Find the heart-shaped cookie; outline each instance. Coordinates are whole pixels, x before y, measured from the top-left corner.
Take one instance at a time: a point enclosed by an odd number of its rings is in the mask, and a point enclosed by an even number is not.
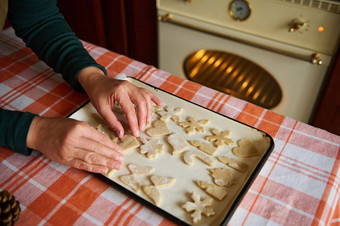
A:
[[[260,153],[256,147],[252,144],[250,140],[246,139],[240,139],[238,142],[238,147],[233,148],[232,150],[233,154],[239,157],[247,158],[250,157],[255,157],[260,155]]]
[[[147,129],[146,133],[150,136],[153,137],[157,137],[166,135],[170,133],[172,133],[171,132],[168,127],[165,121],[161,120],[157,120],[155,121],[154,121],[151,128]]]

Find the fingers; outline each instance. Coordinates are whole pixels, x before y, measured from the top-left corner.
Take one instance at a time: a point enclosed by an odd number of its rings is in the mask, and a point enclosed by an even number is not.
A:
[[[111,109],[112,108],[108,108],[108,106],[103,107],[105,108],[99,109],[98,110],[98,111],[102,116],[111,128],[115,131],[116,135],[120,138],[124,135],[124,129],[122,125],[115,115]]]
[[[109,171],[109,168],[105,166],[99,165],[94,165],[83,161],[79,159],[74,159],[68,164],[72,167],[83,170],[90,172],[96,173],[105,174]]]
[[[140,91],[142,94],[140,98],[140,100],[135,101],[136,106],[137,104],[138,112],[138,120],[140,128],[143,132],[146,123],[150,123],[152,120],[152,116],[153,112],[152,107],[152,102],[156,103],[156,105],[162,105],[162,102],[153,94],[149,91],[145,89],[141,89],[141,91]]]
[[[118,101],[121,106],[121,107],[125,114],[130,127],[131,131],[134,136],[139,137],[139,129],[138,122],[134,105],[131,101],[130,97],[129,96],[125,94],[121,94],[119,97]]]
[[[120,94],[118,101],[126,115],[131,130],[134,136],[139,136],[139,130],[144,131],[146,123],[151,122],[153,112],[152,109],[152,102],[153,98],[157,104],[162,104],[160,100],[147,90],[142,88],[132,87],[133,92],[131,94],[125,93],[129,95]],[[137,109],[137,116],[135,110],[134,105],[136,105]]]
[[[112,141],[112,140],[102,133],[98,131],[94,128],[90,126],[89,131],[83,130],[81,131],[84,133],[80,134],[84,137],[85,140],[77,146],[79,148],[91,150],[99,154],[109,157],[114,157],[115,153],[116,152],[120,154],[120,156],[123,156],[123,151],[121,147],[116,143]],[[114,152],[111,151],[113,150]]]
[[[73,157],[69,163],[73,167],[96,173],[106,173],[110,169],[120,169],[124,158],[123,152],[121,148],[107,137],[103,134],[94,129],[94,131],[91,131],[91,138],[85,136],[75,149],[73,153]]]

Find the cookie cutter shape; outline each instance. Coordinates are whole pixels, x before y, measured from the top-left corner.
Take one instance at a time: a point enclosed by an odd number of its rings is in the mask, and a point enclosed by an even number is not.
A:
[[[246,139],[240,139],[238,142],[238,147],[233,148],[232,150],[233,154],[239,157],[247,158],[250,157],[255,157],[260,155],[261,154],[256,147],[252,144],[250,140]]]
[[[173,184],[176,180],[176,178],[167,176],[153,175],[150,178],[151,182],[157,187],[161,188],[165,188],[168,187],[168,186]]]
[[[230,131],[224,131],[220,132],[220,130],[215,128],[211,129],[211,131],[212,135],[206,136],[205,139],[211,142],[218,148],[222,147],[224,144],[229,145],[233,145],[234,143],[234,141],[229,138],[230,134]]]
[[[227,190],[225,187],[221,187],[214,184],[210,183],[207,181],[195,181],[196,185],[205,191],[206,193],[219,200],[223,200],[224,198],[227,194]]]
[[[179,122],[180,120],[180,115],[182,114],[183,110],[183,109],[179,107],[175,108],[171,106],[165,106],[164,108],[157,111],[157,114],[161,116],[160,119],[163,120],[167,121],[169,119],[173,120],[175,122]]]
[[[185,129],[185,130],[187,134],[191,134],[195,132],[196,131],[201,133],[205,133],[205,129],[204,126],[205,126],[211,121],[207,119],[197,121],[194,117],[189,116],[188,115],[187,120],[188,121],[178,122],[178,125]]]
[[[194,160],[192,159],[195,157],[199,159],[206,164],[210,166],[212,166],[214,165],[214,161],[209,157],[203,153],[195,150],[190,150],[186,152],[183,157],[184,161],[187,165],[193,165]]]
[[[103,134],[108,137],[115,142],[117,142],[118,141],[118,137],[116,135],[112,130],[112,129],[107,126],[102,124],[103,123],[96,123],[92,125],[94,128]],[[92,114],[95,115],[97,114]]]
[[[203,142],[198,140],[189,140],[189,143],[193,146],[206,153],[210,155],[214,155],[217,151],[218,149],[212,145],[208,143]]]
[[[248,170],[249,167],[248,164],[242,162],[235,159],[231,158],[227,156],[217,156],[217,158],[220,162],[225,164],[239,172],[244,173]]]
[[[122,138],[121,137],[117,143],[124,151],[128,151],[136,148],[140,146],[140,144],[137,139],[137,138],[130,134],[126,134]]]
[[[146,186],[142,186],[143,190],[147,196],[149,196],[158,207],[161,204],[162,198],[161,194],[157,187],[152,185],[144,185]]]
[[[163,152],[164,148],[164,145],[159,143],[159,140],[157,139],[148,139],[144,137],[143,137],[140,139],[143,144],[140,148],[140,153],[144,155],[146,155],[147,158],[152,159],[157,157],[159,153]]]
[[[141,187],[141,186],[140,182],[137,181],[134,175],[123,175],[119,177],[120,180],[127,185],[132,188],[135,192],[139,192]]]
[[[143,166],[135,163],[131,163],[127,166],[129,170],[133,175],[143,176],[148,175],[154,170],[154,167],[150,166]]]
[[[178,134],[170,134],[167,139],[170,144],[173,148],[172,155],[176,155],[184,151],[189,147],[186,140],[181,136]]]
[[[161,120],[155,120],[152,125],[152,127],[146,130],[146,133],[151,137],[157,137],[166,135],[171,133],[171,132],[168,127],[165,121]]]
[[[216,185],[221,186],[230,187],[238,182],[237,178],[236,180],[236,176],[230,169],[224,168],[212,168],[214,169],[209,169],[210,172],[214,182]]]
[[[205,197],[207,198],[201,200],[201,199],[200,195],[195,192],[193,192],[191,197],[193,201],[194,202],[187,201],[184,205],[183,203],[182,208],[186,210],[188,212],[193,212],[193,214],[191,216],[193,220],[194,223],[198,223],[201,219],[201,215],[203,214],[208,217],[214,215],[215,213],[211,206],[213,201],[213,199],[209,197]]]

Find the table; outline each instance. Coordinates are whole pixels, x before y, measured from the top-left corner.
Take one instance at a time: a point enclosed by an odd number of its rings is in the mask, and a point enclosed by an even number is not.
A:
[[[274,138],[275,148],[229,223],[231,225],[340,225],[340,217],[339,193],[340,189],[340,137],[322,130],[262,108],[244,101],[170,74],[166,72],[83,41],[86,49],[99,63],[106,67],[110,77],[123,73],[232,118],[266,132]],[[75,225],[173,225],[173,223],[125,195],[90,173],[65,166],[52,161],[35,151],[28,157],[15,153],[0,146],[0,190],[7,189],[20,201],[22,210],[18,225],[36,225],[40,224]],[[88,101],[87,96],[72,90],[68,84],[63,81],[60,75],[55,73],[36,57],[14,33],[10,27],[0,35],[0,106],[5,109],[28,111],[45,116],[67,116]]]

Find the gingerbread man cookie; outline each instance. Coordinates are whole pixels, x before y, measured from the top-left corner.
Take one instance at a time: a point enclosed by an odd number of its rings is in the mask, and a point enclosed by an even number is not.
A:
[[[140,148],[140,153],[146,155],[146,157],[150,159],[155,158],[159,155],[158,154],[162,152],[164,148],[164,145],[162,144],[160,144],[158,139],[148,139],[143,137],[140,139],[142,143],[144,143]]]
[[[157,115],[158,114],[161,116],[160,119],[163,120],[167,121],[169,119],[174,120],[172,121],[177,122],[181,119],[180,118],[181,113],[182,115],[183,109],[178,107],[176,108],[175,108],[171,106],[165,106],[164,109],[157,111]]]
[[[210,121],[206,119],[204,120],[199,120],[197,121],[194,117],[188,116],[187,119],[187,121],[182,122],[178,122],[178,125],[184,128],[187,134],[191,134],[195,132],[196,131],[202,133],[206,132],[205,131],[204,125],[205,127]]]

